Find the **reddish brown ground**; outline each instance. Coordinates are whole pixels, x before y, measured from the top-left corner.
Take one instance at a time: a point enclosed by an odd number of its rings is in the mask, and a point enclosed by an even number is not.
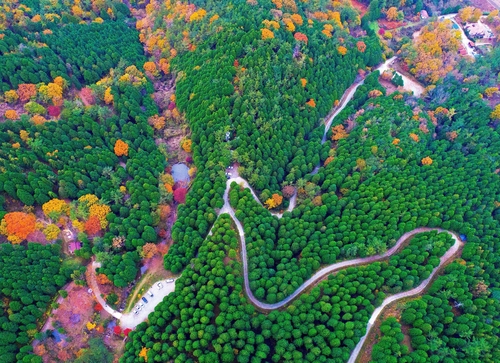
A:
[[[367,11],[367,7],[366,5],[355,0],[351,0],[351,3],[354,8],[360,12],[360,17],[362,17]]]
[[[382,86],[386,89],[386,94],[389,95],[393,93],[397,90],[397,87],[389,81],[387,81],[381,78],[379,78],[379,81]]]
[[[35,352],[42,356],[44,363],[51,363],[76,359],[81,348],[86,348],[88,339],[95,337],[101,337],[106,345],[111,348],[116,355],[116,361],[121,354],[124,346],[123,337],[114,335],[111,329],[105,329],[112,317],[105,311],[95,312],[95,302],[92,294],[88,294],[88,287],[76,286],[72,281],[67,288],[68,293],[68,297],[64,299],[58,298],[59,307],[54,310],[42,329],[42,331],[49,329],[54,330],[58,328],[64,329],[63,333],[66,337],[63,341],[56,343],[53,337],[47,338],[41,342],[34,342]],[[89,332],[86,327],[87,322],[93,322],[98,326]],[[103,290],[110,290],[110,285],[100,285]]]
[[[379,19],[378,22],[380,28],[391,30],[405,25],[407,24],[403,22],[389,21],[385,19]]]

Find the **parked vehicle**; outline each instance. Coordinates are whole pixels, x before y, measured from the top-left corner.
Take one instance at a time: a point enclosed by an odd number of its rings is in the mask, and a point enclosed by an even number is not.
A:
[[[147,292],[151,298],[152,297],[154,296],[152,292],[150,291]]]
[[[142,297],[142,300],[145,302],[143,303],[148,303],[148,300],[144,297]]]
[[[175,281],[175,280],[171,278],[166,280],[167,283],[171,283]]]
[[[157,286],[159,291],[161,288],[163,288],[163,286],[160,281],[159,283],[158,281]]]

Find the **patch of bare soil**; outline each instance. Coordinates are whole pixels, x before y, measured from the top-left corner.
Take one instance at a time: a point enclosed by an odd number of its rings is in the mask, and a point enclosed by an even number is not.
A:
[[[387,81],[383,79],[380,78],[379,81],[382,86],[386,89],[386,94],[389,95],[393,93],[397,90],[397,87],[389,81]]]
[[[470,0],[471,5],[475,7],[480,9],[485,12],[489,12],[495,10],[496,8],[494,5],[487,0]]]

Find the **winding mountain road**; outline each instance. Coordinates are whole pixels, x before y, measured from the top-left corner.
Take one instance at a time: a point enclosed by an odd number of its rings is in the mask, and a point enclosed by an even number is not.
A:
[[[233,220],[239,233],[241,245],[241,259],[243,263],[243,269],[245,292],[248,298],[253,305],[264,311],[270,311],[284,307],[309,288],[331,274],[348,267],[359,266],[386,259],[394,254],[413,236],[419,233],[434,231],[449,233],[455,241],[454,245],[441,257],[439,266],[435,268],[427,279],[421,282],[419,286],[411,290],[399,293],[386,298],[380,306],[376,308],[368,322],[366,333],[361,339],[351,354],[349,363],[355,362],[369,332],[380,313],[389,304],[400,299],[420,294],[428,285],[437,272],[439,268],[451,260],[463,243],[455,233],[437,228],[420,227],[406,233],[401,236],[393,247],[383,254],[339,262],[323,268],[319,270],[299,287],[290,295],[280,302],[270,304],[259,301],[253,294],[250,288],[248,269],[248,260],[244,229],[229,202],[229,192],[231,184],[235,182],[242,187],[249,189],[254,199],[261,205],[262,204],[254,191],[246,180],[238,176],[237,170],[231,170],[234,176],[227,180],[226,187],[223,197],[224,202],[223,207],[219,210],[218,216],[227,212]],[[343,95],[336,110],[324,119],[325,131],[322,139],[322,143],[326,142],[327,133],[335,117],[343,110],[354,95],[358,87],[365,82],[361,80],[352,85]],[[131,321],[133,317],[115,311],[106,305],[99,292],[94,273],[91,283],[92,288],[97,299],[109,313],[118,319],[123,319],[126,326],[133,327],[148,317],[142,316]],[[385,69],[397,58],[393,56],[374,70]],[[297,197],[295,193],[290,200],[289,208],[284,212],[291,212],[295,207]],[[100,265],[94,261],[91,267],[94,271]],[[150,312],[160,302],[158,301],[150,305]],[[278,218],[282,218],[283,213],[271,213]],[[209,235],[213,234],[211,228]],[[319,169],[318,165],[315,170]]]

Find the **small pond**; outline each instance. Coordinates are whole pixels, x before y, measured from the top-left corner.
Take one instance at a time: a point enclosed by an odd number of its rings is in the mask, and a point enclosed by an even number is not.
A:
[[[174,182],[189,182],[190,180],[189,173],[189,167],[185,164],[181,163],[177,163],[172,166],[172,176],[174,180]]]

